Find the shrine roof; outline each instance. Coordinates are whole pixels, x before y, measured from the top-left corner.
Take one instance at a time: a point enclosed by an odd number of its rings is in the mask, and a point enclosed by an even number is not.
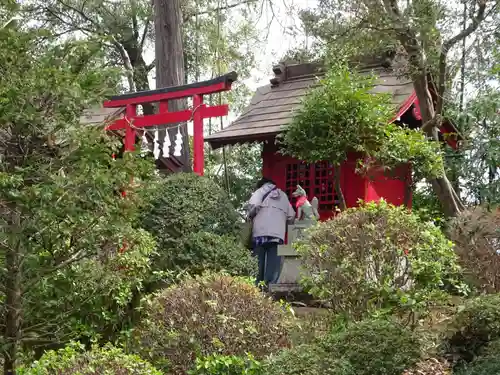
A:
[[[85,109],[80,117],[80,124],[84,126],[94,126],[103,127],[122,117],[125,113],[126,108],[114,108],[94,107],[92,108]],[[182,162],[176,157],[171,155],[167,158],[161,156],[156,163],[158,169],[171,171],[173,172],[181,170],[182,166]],[[120,137],[124,137],[124,132],[120,130],[121,131],[110,131]],[[148,133],[148,137],[152,143],[152,136]]]
[[[125,108],[111,108],[95,107],[93,108],[85,109],[82,114],[80,118],[80,125],[102,125],[109,122],[115,120],[123,115],[125,111]]]
[[[317,86],[318,80],[324,73],[319,64],[309,64],[283,65],[277,66],[273,69],[276,75],[269,84],[258,88],[250,103],[237,120],[223,130],[206,137],[206,141],[215,149],[225,145],[245,142],[260,141],[271,137],[281,132],[292,120],[294,111],[298,109],[303,98],[309,89]],[[378,77],[375,85],[371,91],[375,93],[390,93],[392,97],[392,102],[398,110],[402,107],[414,91],[412,80],[398,77],[397,73],[390,68],[386,68],[381,64],[372,64],[357,70],[361,73],[366,74],[374,73]]]

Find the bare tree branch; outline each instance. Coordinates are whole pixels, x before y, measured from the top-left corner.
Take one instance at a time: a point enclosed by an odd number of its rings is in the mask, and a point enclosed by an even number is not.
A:
[[[204,11],[191,13],[186,15],[185,14],[183,18],[184,22],[188,22],[190,18],[197,16],[208,14],[210,14],[214,12],[217,12],[234,8],[239,7],[239,6],[254,3],[258,0],[243,0],[236,3],[231,4],[227,4],[227,5],[210,9]]]
[[[114,36],[111,36],[113,41],[113,44],[118,51],[120,55],[122,58],[124,66],[126,70],[127,78],[129,86],[129,91],[133,92],[137,91],[135,82],[134,77],[134,69],[131,62],[130,57],[128,53],[122,44],[118,41],[116,39]]]
[[[148,65],[147,66],[147,72],[149,72],[154,68],[156,64],[156,60],[154,60]]]
[[[144,46],[145,41],[147,36],[149,27],[151,20],[151,16],[150,16],[145,20],[144,24],[144,28],[143,31],[139,44],[139,48],[141,52],[142,53]]]
[[[476,15],[468,26],[456,35],[444,42],[442,46],[439,61],[439,76],[437,98],[436,113],[441,115],[443,108],[444,100],[443,100],[446,88],[447,74],[447,54],[452,47],[460,41],[467,37],[475,31],[476,31],[480,24],[485,18],[485,13],[487,0],[478,0],[479,7]]]
[[[133,0],[131,1],[132,11],[132,16],[133,34],[135,39],[138,40],[139,38],[139,30],[137,16],[137,9],[136,5],[135,0]]]

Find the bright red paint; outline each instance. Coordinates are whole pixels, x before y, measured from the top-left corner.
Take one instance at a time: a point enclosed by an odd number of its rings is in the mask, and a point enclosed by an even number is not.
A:
[[[320,205],[319,210],[320,220],[327,220],[338,214],[337,205],[332,205],[331,195],[335,198],[334,187],[334,177],[329,168],[325,170],[322,166],[311,165],[301,170],[297,166],[297,172],[305,174],[297,179],[290,179],[289,175],[293,173],[293,165],[299,165],[305,163],[291,157],[282,155],[278,152],[277,146],[270,142],[264,145],[262,156],[263,160],[263,175],[274,180],[279,188],[286,192],[294,207],[297,200],[291,196],[291,192],[295,190],[297,183],[301,185],[307,193],[310,201],[315,195],[319,200]],[[340,182],[347,207],[356,207],[359,201],[377,201],[383,198],[389,203],[396,205],[401,205],[405,203],[405,195],[409,194],[408,187],[410,175],[410,170],[408,166],[402,166],[395,173],[394,178],[387,177],[382,170],[373,169],[369,175],[361,175],[356,172],[356,166],[359,155],[351,154],[341,166]],[[407,203],[411,207],[411,195],[406,198]],[[325,193],[324,187],[328,188]],[[322,174],[327,175],[322,178]]]
[[[144,91],[144,95],[139,96],[139,97],[116,100],[109,100],[104,102],[104,107],[109,108],[114,108],[123,107],[132,104],[138,104],[158,102],[189,97],[196,95],[206,95],[230,90],[231,86],[224,82],[221,82],[213,85],[201,87],[191,88],[180,91],[156,94],[151,94],[150,91]]]
[[[127,120],[132,122],[135,127],[142,127],[155,126],[159,124],[177,123],[190,121],[194,115],[192,110],[182,110],[184,111],[170,112],[164,112],[162,113],[144,116],[138,116],[134,114],[129,117],[117,120],[105,128],[109,131],[123,129],[127,124]],[[212,106],[201,105],[194,114],[195,115],[199,115],[203,118],[226,116],[229,111],[228,105]]]
[[[194,95],[193,98],[193,130],[194,134],[193,139],[193,170],[201,175],[205,174],[204,173],[204,129],[203,125],[204,111],[206,107],[203,103],[203,99],[202,95]],[[228,105],[219,107],[225,107],[224,114],[218,114],[218,116],[224,116],[228,114]]]
[[[235,73],[230,74],[210,81],[178,87],[168,88],[169,92],[158,92],[159,90],[146,91],[142,93],[137,93],[133,97],[129,94],[106,101],[103,107],[113,108],[126,106],[126,114],[124,118],[118,119],[105,128],[109,131],[125,130],[124,145],[125,151],[134,151],[136,137],[136,128],[141,128],[171,124],[176,124],[193,120],[194,128],[194,164],[193,168],[195,173],[203,176],[204,170],[204,150],[203,119],[208,118],[226,116],[229,111],[228,105],[209,106],[203,105],[203,95],[217,93],[230,90],[232,83],[237,78]],[[174,112],[168,112],[168,100],[180,99],[193,96],[193,109]],[[159,113],[150,115],[137,116],[137,104],[159,102]]]

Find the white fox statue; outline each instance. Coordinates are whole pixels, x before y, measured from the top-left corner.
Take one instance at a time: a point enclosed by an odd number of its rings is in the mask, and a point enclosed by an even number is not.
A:
[[[309,203],[306,192],[300,185],[297,185],[297,189],[292,193],[292,196],[297,198],[296,206],[297,214],[297,221],[311,221],[319,219],[319,215],[318,211],[319,201],[315,196]]]

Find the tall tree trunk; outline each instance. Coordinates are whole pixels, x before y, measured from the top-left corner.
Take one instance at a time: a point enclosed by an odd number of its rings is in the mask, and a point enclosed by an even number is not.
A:
[[[5,268],[6,266],[6,279],[5,288],[6,292],[5,310],[5,340],[6,344],[3,351],[4,367],[4,375],[16,375],[16,367],[21,331],[21,282],[22,278],[21,269],[21,245],[19,236],[13,236],[14,240],[6,251]],[[11,214],[12,218],[11,225],[14,234],[19,233],[20,217],[14,209]]]
[[[344,196],[340,181],[341,175],[341,167],[339,166],[334,166],[334,170],[335,188],[339,202],[339,207],[341,211],[345,211],[347,207]]]
[[[415,35],[400,34],[399,38],[408,55],[412,79],[415,91],[419,102],[423,125],[422,129],[431,140],[439,141],[438,132],[438,127],[441,120],[440,113],[436,113],[432,96],[429,90],[429,85],[425,60],[420,46]],[[443,169],[442,177],[430,180],[431,185],[441,204],[444,212],[446,216],[451,217],[457,216],[464,208],[463,204],[455,191],[446,175]]]
[[[417,96],[419,100],[424,130],[427,136],[435,141],[439,141],[437,124],[432,124],[430,123],[440,121],[439,116],[436,115],[432,98],[428,88],[428,83],[425,71],[414,77],[414,85]],[[448,178],[444,170],[442,172],[442,177],[436,178],[429,181],[442,206],[443,209],[446,216],[451,217],[457,216],[465,207],[458,196]]]
[[[155,28],[156,85],[157,88],[181,85],[185,83],[184,61],[184,57],[182,35],[182,26],[183,20],[181,8],[181,0],[154,0]],[[183,165],[183,171],[192,171],[189,155],[189,139],[187,129],[187,124],[182,124],[181,129],[183,136],[183,150],[181,158]],[[186,108],[186,100],[179,100],[169,103],[169,111],[174,111]],[[174,129],[169,132],[171,136],[175,136],[176,130]]]

